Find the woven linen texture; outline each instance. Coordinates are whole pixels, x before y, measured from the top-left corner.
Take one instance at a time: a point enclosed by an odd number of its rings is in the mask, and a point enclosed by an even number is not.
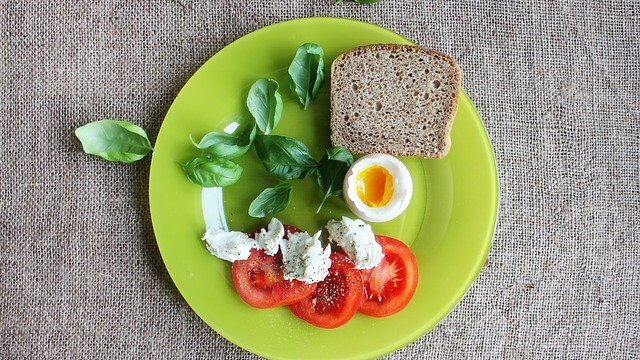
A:
[[[249,32],[283,20],[313,16],[336,16],[354,18],[385,26],[425,46],[454,55],[463,69],[463,83],[483,118],[496,151],[501,185],[500,215],[492,251],[480,276],[457,308],[427,336],[388,356],[394,359],[631,359],[640,357],[640,197],[639,193],[640,103],[640,1],[604,0],[483,0],[388,0],[378,5],[364,6],[349,2],[334,7],[330,0],[174,1],[0,1],[0,359],[141,359],[245,359],[256,358],[211,331],[188,307],[169,279],[155,244],[148,207],[148,158],[133,165],[111,164],[83,153],[72,131],[82,124],[104,117],[128,118],[147,129],[153,142],[163,117],[178,91],[195,70],[222,47]]]

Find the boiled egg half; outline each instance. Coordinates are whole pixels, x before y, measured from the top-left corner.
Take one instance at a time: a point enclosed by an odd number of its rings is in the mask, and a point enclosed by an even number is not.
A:
[[[391,220],[397,217],[405,211],[411,199],[413,191],[413,184],[411,176],[407,168],[401,161],[394,157],[386,154],[370,154],[361,158],[353,164],[346,174],[343,185],[343,192],[345,201],[354,214],[366,221],[375,222],[383,222]]]

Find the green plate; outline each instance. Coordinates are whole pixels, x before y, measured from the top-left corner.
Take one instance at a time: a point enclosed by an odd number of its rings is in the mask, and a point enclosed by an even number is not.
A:
[[[243,303],[235,293],[231,279],[229,264],[209,254],[200,239],[205,227],[202,189],[187,180],[179,165],[198,154],[188,140],[191,133],[197,138],[212,130],[220,130],[232,122],[246,123],[250,116],[244,103],[250,86],[257,78],[270,77],[279,81],[284,101],[283,117],[275,132],[297,138],[307,144],[315,157],[319,158],[328,144],[329,119],[328,78],[319,96],[305,112],[289,90],[286,71],[298,46],[306,42],[316,42],[324,48],[327,65],[339,54],[356,46],[374,43],[411,43],[399,35],[368,23],[336,18],[310,18],[285,22],[266,27],[237,40],[216,54],[195,73],[178,95],[167,114],[160,130],[152,159],[150,181],[150,206],[156,239],[165,264],[175,284],[193,310],[212,328],[230,341],[252,352],[269,358],[292,359],[351,359],[376,357],[400,348],[429,331],[454,308],[477,276],[488,254],[497,216],[498,186],[494,152],[483,125],[468,96],[461,97],[452,134],[452,150],[443,160],[402,159],[411,172],[415,188],[413,198],[407,211],[394,221],[373,225],[374,232],[395,237],[410,245],[418,260],[420,280],[415,297],[404,310],[394,316],[378,319],[358,314],[345,326],[332,330],[316,328],[298,319],[285,307],[263,310],[254,309]],[[231,229],[247,231],[266,224],[267,220],[249,218],[247,211],[249,202],[266,187],[278,182],[266,173],[252,150],[237,161],[245,168],[240,182],[223,190],[224,215]],[[317,231],[328,219],[350,214],[340,198],[333,198],[318,216],[314,212],[322,196],[311,178],[295,181],[291,204],[277,218],[311,232]]]

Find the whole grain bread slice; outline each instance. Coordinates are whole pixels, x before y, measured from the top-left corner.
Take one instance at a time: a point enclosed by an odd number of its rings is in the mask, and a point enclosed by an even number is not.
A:
[[[443,158],[448,152],[451,145],[450,134],[456,111],[461,85],[461,70],[453,58],[436,51],[417,46],[390,44],[380,44],[360,47],[341,54],[333,62],[331,70],[331,141],[334,146],[343,146],[353,153],[365,154],[372,153],[384,153],[400,156],[417,156],[427,158]]]

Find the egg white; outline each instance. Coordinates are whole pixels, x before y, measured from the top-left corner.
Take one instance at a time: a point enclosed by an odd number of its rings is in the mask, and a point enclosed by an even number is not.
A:
[[[399,160],[391,155],[383,154],[371,154],[362,157],[351,166],[345,177],[343,185],[343,194],[345,201],[354,214],[366,221],[375,222],[385,222],[394,219],[403,213],[408,206],[412,196],[413,190],[413,184],[411,176],[406,166]],[[385,168],[393,178],[393,193],[386,205],[379,207],[371,207],[365,204],[360,198],[357,193],[356,178],[361,171],[369,167],[376,165]]]

